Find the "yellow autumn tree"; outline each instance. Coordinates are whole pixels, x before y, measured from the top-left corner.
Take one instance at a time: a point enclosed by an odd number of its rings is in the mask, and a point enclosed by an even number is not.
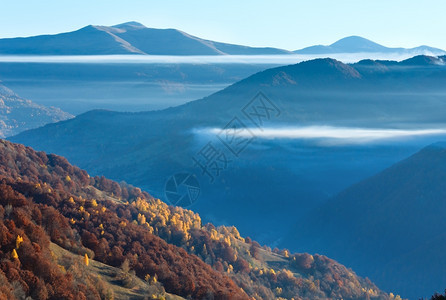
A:
[[[23,237],[19,235],[18,235],[16,239],[16,249],[19,249],[20,246],[23,242]]]
[[[228,266],[227,273],[230,274],[228,273],[233,273],[233,267],[230,263]]]
[[[139,212],[137,219],[139,223],[140,225],[141,223],[141,225],[146,223],[146,219],[145,215],[144,215],[140,213]]]
[[[87,267],[89,264],[89,258],[87,254],[88,253],[85,253],[84,258],[84,262]]]
[[[16,259],[18,259],[18,255],[15,249],[13,249],[11,253],[11,258]]]

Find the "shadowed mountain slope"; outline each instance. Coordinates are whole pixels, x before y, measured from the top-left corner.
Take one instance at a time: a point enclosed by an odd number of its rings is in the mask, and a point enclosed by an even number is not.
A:
[[[364,274],[369,274],[371,278],[386,288],[393,288],[403,295],[414,299],[426,297],[433,291],[442,291],[446,281],[444,273],[445,264],[441,257],[446,250],[446,222],[444,216],[446,209],[446,187],[444,183],[446,176],[446,144],[438,143],[427,147],[412,156],[373,176],[345,190],[316,210],[294,227],[294,233],[287,238],[295,242],[295,249],[308,251],[315,250],[336,258]]]

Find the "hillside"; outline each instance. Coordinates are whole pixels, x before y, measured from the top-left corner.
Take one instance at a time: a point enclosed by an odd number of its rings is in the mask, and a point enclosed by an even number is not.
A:
[[[23,38],[16,38],[0,39],[0,54],[15,55],[108,55],[113,54],[117,55],[128,54],[173,55],[221,55],[286,54],[291,52],[274,48],[258,48],[222,43],[207,40],[196,37],[175,29],[162,29],[148,28],[138,22],[130,22],[112,26],[89,25],[76,31],[52,35],[45,35]]]
[[[445,264],[442,257],[446,250],[446,223],[443,216],[446,209],[446,188],[443,181],[446,176],[446,148],[444,143],[432,145],[372,177],[352,186],[342,192],[294,226],[293,233],[288,238],[294,242],[294,249],[309,251],[317,250],[338,260],[355,269],[361,274],[369,274],[371,278],[385,288],[393,287],[403,295],[415,299],[428,296],[434,291],[443,291],[446,280],[444,272]]]
[[[0,236],[2,292],[9,299],[30,295],[38,299],[70,299],[74,295],[83,300],[87,292],[91,298],[107,297],[107,278],[111,267],[122,267],[115,277],[135,286],[143,286],[141,282],[130,278],[135,275],[149,282],[148,289],[157,289],[162,297],[163,288],[169,293],[196,299],[248,299],[248,295],[256,299],[322,299],[333,298],[356,299],[392,299],[367,280],[358,277],[351,271],[324,256],[305,254],[291,254],[288,250],[274,251],[246,238],[242,238],[235,227],[215,227],[211,224],[202,225],[199,215],[181,208],[169,206],[136,188],[108,180],[103,177],[89,177],[86,172],[70,165],[64,158],[35,151],[24,146],[0,141],[0,185]],[[67,253],[63,259],[63,252],[67,251],[96,260],[91,265],[83,260],[84,266],[66,268],[60,260],[76,260],[75,256]],[[106,273],[102,277],[105,282],[98,282],[96,274],[100,264]],[[82,268],[94,268],[82,276]],[[50,245],[51,241],[66,250]]]
[[[47,107],[37,104],[25,99],[21,98],[12,91],[0,83],[0,137],[2,138],[15,135],[23,131],[39,127],[49,123],[52,123],[72,118],[73,116],[55,107]]]

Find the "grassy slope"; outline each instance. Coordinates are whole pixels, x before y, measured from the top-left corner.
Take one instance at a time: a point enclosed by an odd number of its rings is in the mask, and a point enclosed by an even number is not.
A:
[[[117,299],[130,299],[128,300],[146,299],[147,295],[152,295],[152,294],[164,296],[166,300],[180,300],[185,298],[165,292],[157,286],[149,283],[141,279],[136,276],[132,276],[134,286],[131,288],[127,288],[120,284],[116,280],[116,276],[121,270],[117,268],[107,265],[95,260],[91,259],[89,261],[89,266],[83,269],[91,276],[94,276],[105,281],[107,288],[111,290],[116,300]],[[50,248],[60,265],[65,260],[67,260],[83,262],[83,257],[73,253],[51,242]]]

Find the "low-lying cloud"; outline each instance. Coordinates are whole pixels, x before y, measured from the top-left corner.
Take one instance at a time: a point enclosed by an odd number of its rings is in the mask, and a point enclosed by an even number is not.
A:
[[[224,55],[202,56],[180,56],[158,55],[85,55],[79,56],[63,55],[59,56],[43,55],[0,55],[0,62],[45,63],[125,63],[131,64],[133,63],[140,64],[245,64],[261,64],[284,65],[293,64],[312,59],[330,57],[341,61],[345,63],[353,63],[365,59],[372,59],[391,60],[400,61],[415,56],[411,53],[403,54],[395,52],[396,53],[346,53],[324,54],[305,55],[295,54],[273,55]]]
[[[373,143],[383,141],[431,136],[442,135],[446,135],[446,128],[422,129],[401,129],[379,128],[336,127],[332,126],[305,126],[303,127],[293,127],[255,128],[251,128],[235,131],[230,128],[226,134],[248,138],[254,136],[260,139],[264,139],[273,140],[271,139],[314,140],[321,144],[329,145],[340,144],[356,144]],[[222,134],[222,129],[216,128],[206,128],[204,129],[196,130],[196,134]]]

